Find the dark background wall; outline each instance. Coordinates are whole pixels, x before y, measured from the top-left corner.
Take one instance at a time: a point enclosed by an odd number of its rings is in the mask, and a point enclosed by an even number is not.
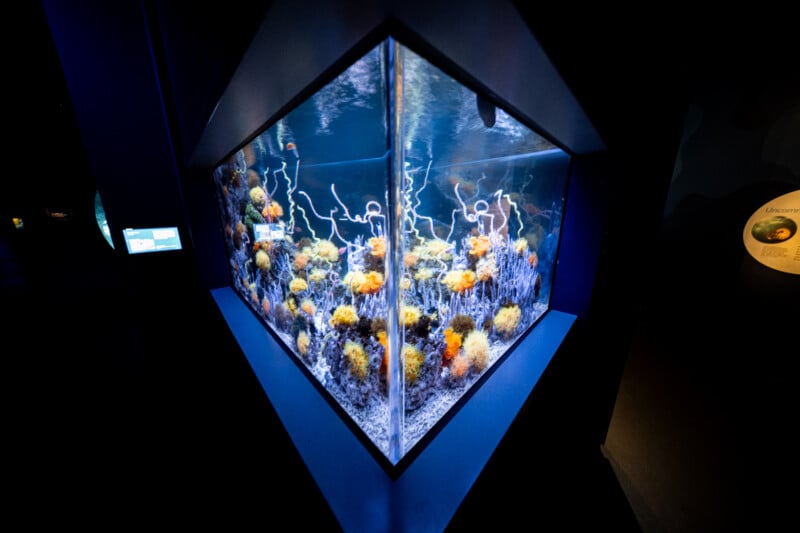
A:
[[[3,264],[4,299],[22,285],[35,291],[23,294],[21,320],[4,326],[4,337],[30,344],[14,361],[27,357],[27,393],[17,398],[20,426],[31,431],[33,420],[49,428],[30,442],[77,441],[82,452],[52,451],[45,465],[65,475],[57,486],[65,491],[81,466],[56,467],[79,458],[86,465],[101,445],[81,443],[77,428],[96,437],[97,421],[108,414],[96,403],[98,395],[116,407],[113,436],[104,432],[105,449],[122,450],[130,438],[152,451],[154,439],[134,435],[133,428],[149,428],[148,415],[165,438],[173,437],[170,459],[179,461],[181,475],[193,471],[189,460],[178,459],[184,432],[217,420],[236,437],[258,439],[265,435],[252,429],[253,415],[278,434],[279,424],[247,406],[262,400],[245,395],[221,397],[219,379],[231,387],[255,387],[220,355],[235,349],[226,338],[197,332],[218,322],[186,309],[196,291],[209,285],[193,278],[194,249],[189,227],[202,221],[183,204],[186,197],[206,194],[202,177],[182,172],[182,166],[269,4],[240,1],[198,5],[188,10],[169,2],[61,2],[27,3],[17,22],[26,40],[7,32],[3,37],[10,120],[5,148],[7,177],[0,203],[8,246]],[[762,334],[798,322],[798,277],[769,270],[749,257],[741,244],[742,227],[751,213],[771,197],[800,188],[798,172],[800,84],[792,19],[784,9],[763,9],[705,15],[672,7],[647,13],[592,6],[576,12],[566,6],[533,6],[519,2],[519,10],[609,146],[608,170],[601,187],[609,222],[600,247],[600,262],[581,356],[574,405],[591,406],[586,437],[593,444],[605,434],[634,329],[651,329],[673,349],[670,354],[696,369],[700,378],[717,383],[719,397],[740,397],[729,412],[740,417],[740,434],[758,454],[766,470],[779,471],[789,443],[792,337]],[[93,199],[97,188],[107,198],[111,222],[180,226],[187,248],[183,254],[134,259],[107,247],[94,222]],[[76,48],[54,50],[50,31],[84,26],[86,30]],[[189,332],[162,344],[158,327],[192,320]],[[72,218],[63,224],[43,215],[46,208],[69,209]],[[22,233],[9,227],[9,217],[21,213],[27,225]],[[763,470],[750,478],[763,485],[774,481]],[[84,356],[64,360],[67,347],[77,347]],[[105,63],[87,63],[81,47],[92,57],[105,57]],[[147,461],[139,456],[125,473],[130,474]],[[71,79],[63,79],[62,60],[70,65]],[[236,422],[225,419],[233,408],[242,413]],[[133,48],[114,48],[117,42],[139,43]],[[102,99],[82,100],[81,94],[102,94]],[[95,310],[79,315],[79,302]],[[93,117],[78,126],[75,114]],[[777,320],[763,310],[780,309]],[[188,406],[186,396],[205,399]],[[158,294],[174,295],[168,306]],[[172,418],[184,418],[180,432]],[[211,356],[207,346],[222,344]]]

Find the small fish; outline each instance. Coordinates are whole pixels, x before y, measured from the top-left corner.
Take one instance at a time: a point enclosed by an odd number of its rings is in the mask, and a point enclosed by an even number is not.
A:
[[[338,249],[339,256],[340,255],[344,255],[346,252],[346,247],[342,247]]]
[[[296,150],[296,144],[293,142],[289,142],[285,145],[285,149],[288,150]]]

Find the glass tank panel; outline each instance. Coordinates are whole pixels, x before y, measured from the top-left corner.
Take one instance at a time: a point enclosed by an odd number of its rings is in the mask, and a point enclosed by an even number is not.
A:
[[[367,53],[346,70],[219,165],[214,173],[233,286],[280,341],[292,358],[391,463],[397,464],[478,385],[548,309],[570,160],[569,155],[495,104],[486,100],[398,42],[390,38]]]

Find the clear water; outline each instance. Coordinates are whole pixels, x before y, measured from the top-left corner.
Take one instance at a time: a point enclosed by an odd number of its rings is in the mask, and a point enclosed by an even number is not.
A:
[[[547,310],[570,160],[568,155],[502,109],[486,103],[473,92],[407,48],[389,39],[368,53],[330,83],[220,164],[214,173],[233,286],[285,345],[288,355],[305,367],[380,451],[394,463],[404,456],[466,395]]]

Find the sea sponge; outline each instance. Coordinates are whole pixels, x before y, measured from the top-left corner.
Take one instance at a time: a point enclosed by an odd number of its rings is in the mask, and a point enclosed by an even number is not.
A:
[[[347,341],[344,346],[343,353],[348,363],[348,367],[351,373],[358,379],[363,381],[366,377],[368,372],[369,358],[363,346],[359,343],[351,341]]]
[[[425,357],[424,353],[415,346],[410,344],[404,344],[402,354],[405,378],[407,384],[413,384],[419,376],[420,370],[424,361]]]
[[[386,324],[386,319],[382,317],[376,317],[372,319],[371,326],[371,333],[377,336],[382,330],[385,336]]]
[[[489,346],[488,335],[485,331],[479,330],[472,330],[466,337],[463,342],[463,347],[464,353],[468,358],[471,366],[480,372],[485,369],[488,363],[489,357]]]
[[[247,170],[246,175],[246,181],[248,188],[253,188],[257,187],[261,185],[261,178],[255,170],[251,168]]]
[[[271,267],[271,263],[269,255],[266,251],[259,249],[256,253],[255,257],[255,261],[258,268],[262,271],[268,271]]]
[[[289,289],[293,294],[297,294],[306,291],[308,288],[307,282],[301,278],[293,278],[289,284]]]
[[[521,311],[518,305],[502,306],[495,315],[493,322],[495,329],[506,338],[512,335],[516,330],[520,322],[521,316]]]
[[[448,272],[442,280],[442,283],[446,285],[453,292],[463,293],[470,289],[472,289],[477,279],[475,272],[471,270],[464,270],[456,269]]]
[[[335,309],[328,323],[333,327],[344,326],[346,327],[355,325],[358,321],[357,311],[353,305],[343,304]]]
[[[449,323],[449,327],[455,332],[464,336],[476,327],[474,320],[471,316],[464,314],[457,314],[452,317]]]
[[[462,335],[454,331],[452,327],[445,328],[444,334],[446,346],[443,355],[444,360],[448,361],[457,355],[461,347],[462,341]]]

